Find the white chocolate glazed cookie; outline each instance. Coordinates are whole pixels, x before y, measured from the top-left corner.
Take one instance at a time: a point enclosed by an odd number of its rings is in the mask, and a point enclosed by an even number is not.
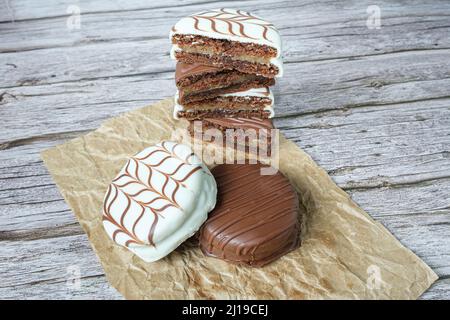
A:
[[[108,235],[118,244],[126,247],[145,261],[149,262],[158,260],[167,255],[195,233],[206,219],[208,212],[215,208],[217,189],[216,183],[208,168],[204,165],[188,146],[172,142],[164,141],[156,145],[148,148],[129,158],[126,164],[109,186],[104,200],[103,211],[103,225]]]
[[[277,30],[273,24],[255,15],[244,11],[227,8],[225,9],[218,9],[208,10],[190,15],[179,20],[172,29],[170,34],[170,38],[175,34],[186,34],[199,35],[211,38],[258,44],[270,46],[277,50],[277,59],[281,54],[281,38]]]

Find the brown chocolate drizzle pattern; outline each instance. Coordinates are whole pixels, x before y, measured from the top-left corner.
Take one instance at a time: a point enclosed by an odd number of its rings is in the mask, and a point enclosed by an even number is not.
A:
[[[259,38],[252,37],[247,34],[245,30],[244,21],[248,24],[261,27],[262,31],[261,37],[270,42],[274,42],[267,37],[268,30],[271,29],[275,30],[274,25],[258,18],[250,13],[239,10],[235,12],[230,12],[223,8],[222,7],[216,15],[210,15],[212,11],[205,11],[188,17],[194,19],[194,28],[200,31],[206,32],[210,32],[210,30],[200,29],[199,24],[201,20],[209,21],[211,30],[222,35],[231,35],[256,40]],[[227,24],[227,32],[219,31],[216,25],[218,20]],[[235,30],[237,26],[238,30]]]
[[[175,152],[175,150],[179,144],[175,144],[170,151],[166,145],[166,141],[159,146],[155,146],[155,149],[143,157],[134,156],[129,159],[124,169],[124,173],[116,177],[112,182],[108,188],[103,207],[103,221],[107,221],[113,224],[117,228],[112,235],[114,242],[119,234],[123,233],[129,238],[124,245],[128,247],[131,244],[150,245],[155,246],[153,239],[154,232],[162,213],[167,209],[171,207],[181,209],[175,197],[180,187],[186,187],[183,183],[196,172],[202,169],[201,165],[196,165],[186,174],[181,178],[175,178],[174,176],[183,166],[192,165],[190,159],[194,154],[189,154],[185,159],[181,159]],[[149,230],[146,243],[136,235],[136,227],[144,216],[145,212],[150,212],[154,218]],[[140,212],[134,223],[130,231],[125,225],[125,219],[129,213],[132,202],[136,204],[140,207]],[[119,194],[122,194],[126,200],[126,206],[120,214],[118,222],[111,214],[111,208],[117,201]],[[164,162],[171,158],[175,158],[181,162],[172,172],[166,173],[159,168]],[[155,172],[161,173],[164,178],[162,189],[154,185],[151,180]],[[136,198],[145,191],[149,191],[157,196],[148,201],[141,201]],[[159,162],[152,164],[144,161],[158,153],[167,154]],[[127,192],[124,188],[131,185],[140,186],[140,190],[134,193]],[[148,178],[144,179],[139,172],[141,166],[148,167]],[[169,195],[166,189],[169,181],[175,182],[175,189]],[[164,204],[154,208],[154,203],[159,200],[164,201]],[[133,164],[135,168],[131,173],[131,165]],[[120,182],[126,178],[126,182],[122,183]]]
[[[213,66],[209,66],[197,63],[194,63],[190,64],[178,61],[176,66],[175,77],[176,82],[185,78],[195,75],[200,75],[210,73],[215,73],[223,70],[221,69]]]
[[[299,203],[297,194],[286,178],[279,172],[274,175],[260,175],[261,164],[230,165],[226,164],[214,168],[212,172],[216,179],[219,191],[218,195],[219,201],[207,220],[200,230],[200,243],[202,251],[207,255],[224,259],[235,263],[256,266],[262,266],[271,262],[299,246],[300,219],[298,215]]]

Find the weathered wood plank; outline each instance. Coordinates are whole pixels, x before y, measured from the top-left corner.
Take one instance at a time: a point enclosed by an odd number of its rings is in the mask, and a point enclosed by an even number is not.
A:
[[[450,97],[450,64],[448,52],[441,51],[392,54],[347,61],[318,62],[286,65],[286,73],[291,75],[280,80],[276,88],[277,98],[277,116],[298,115],[326,110],[346,110],[363,106],[391,104],[413,101]],[[82,129],[97,127],[104,119],[135,106],[140,105],[172,95],[175,89],[172,71],[157,71],[141,74],[100,79],[58,83],[50,85],[38,85],[17,87],[6,89],[0,109],[0,115],[5,132],[0,139],[0,143],[31,136],[64,131],[78,131],[82,122]],[[57,69],[77,73],[80,65],[85,65],[85,72],[92,74],[89,68],[110,69],[120,69],[121,61],[119,57],[110,57],[115,63],[96,65],[94,61],[100,57],[107,57],[110,49],[117,53],[138,51],[110,44],[105,46],[104,51],[78,53],[72,64],[66,65],[63,61]],[[173,62],[161,62],[158,68],[174,67]],[[139,61],[138,57],[131,58],[126,61]],[[39,70],[29,70],[30,74],[36,74]],[[59,54],[52,60],[57,64]],[[77,117],[76,121],[72,118],[73,114]],[[45,72],[45,66],[40,72]],[[16,117],[19,112],[21,117]]]
[[[448,278],[443,278],[445,279],[440,279],[426,292],[421,296],[421,299],[426,300],[449,300],[450,298],[450,292],[449,288],[450,286],[450,279]]]
[[[289,118],[276,120],[276,124],[291,139],[296,141],[312,155],[330,173],[340,186],[349,191],[371,189],[378,187],[393,187],[424,182],[434,179],[444,179],[449,169],[448,110],[442,107],[448,105],[445,100],[439,104],[428,102],[406,104],[397,111],[397,116],[393,117],[389,106],[379,107],[375,110],[368,108],[358,109],[358,113],[332,112],[328,116],[311,114],[297,119]],[[0,190],[8,191],[8,196],[0,199],[0,203],[7,207],[5,211],[9,217],[8,221],[13,224],[9,230],[19,227],[22,220],[20,214],[16,222],[17,210],[33,215],[45,222],[41,205],[52,213],[66,215],[67,208],[54,188],[51,180],[38,158],[38,150],[59,143],[59,141],[37,141],[27,145],[18,146],[2,151],[1,156],[3,165],[0,169]],[[426,143],[411,143],[411,136],[419,134],[421,141]],[[439,131],[443,136],[434,137],[434,130]],[[435,110],[447,110],[447,113],[441,114]],[[45,199],[42,204],[34,199]],[[319,129],[322,139],[316,134]],[[302,125],[292,126],[300,121]],[[355,147],[359,156],[354,155]],[[367,123],[372,124],[368,129]],[[10,166],[16,167],[11,171]],[[71,220],[64,223],[74,222]]]
[[[411,187],[406,190],[399,190],[387,188],[372,189],[351,195],[370,212],[375,199],[380,199],[379,205],[392,206],[392,211],[381,215],[374,216],[383,223],[397,235],[402,242],[418,254],[442,276],[447,277],[450,271],[448,264],[448,256],[442,254],[449,245],[448,240],[444,242],[439,240],[449,239],[448,212],[439,208],[435,210],[427,208],[427,212],[410,214],[408,202],[416,199],[403,196],[410,193],[422,198],[424,203],[437,201],[433,190],[444,190],[449,188],[450,183],[446,181],[437,185],[430,184],[417,193],[417,188]],[[29,289],[25,283],[31,283],[38,288],[40,283],[47,285],[50,281],[58,292],[66,290],[67,268],[75,264],[79,266],[87,278],[92,276],[92,272],[95,259],[84,235],[74,236],[64,234],[52,239],[27,239],[19,241],[6,241],[1,243],[7,253],[6,257],[2,255],[2,261],[9,261],[14,258],[14,266],[20,258],[22,268],[20,272],[12,271],[15,275],[11,282],[22,284],[13,286],[17,295],[25,295]],[[43,245],[36,245],[36,241],[42,241]],[[56,250],[57,254],[53,256],[52,250]],[[390,194],[394,192],[398,193],[394,197]],[[20,236],[20,230],[14,234]],[[33,250],[33,255],[26,249]],[[402,201],[398,201],[399,196]],[[22,260],[26,261],[25,265]]]
[[[78,72],[70,69],[83,65],[82,72],[90,72],[89,77],[110,77],[118,74],[122,75],[135,74],[137,69],[142,73],[159,72],[164,69],[151,70],[147,68],[171,65],[167,57],[169,43],[166,32],[179,16],[185,14],[185,8],[174,8],[175,12],[173,17],[168,20],[166,10],[135,11],[125,12],[125,16],[119,20],[114,18],[115,12],[87,16],[82,28],[76,32],[69,32],[65,26],[65,19],[61,19],[56,25],[52,19],[50,25],[33,25],[29,20],[23,23],[7,24],[2,26],[2,45],[6,51],[34,50],[25,55],[1,55],[8,62],[0,66],[6,77],[0,86],[5,87],[14,85],[41,84],[79,80]],[[333,7],[318,11],[316,5],[299,5],[299,7],[281,6],[268,2],[257,7],[280,27],[285,41],[285,60],[289,63],[341,58],[341,59],[394,52],[404,52],[410,50],[444,50],[450,48],[450,40],[448,36],[448,16],[443,15],[448,4],[419,7],[409,6],[405,8],[393,7],[386,4],[383,16],[383,30],[369,30],[365,24],[365,5],[359,4],[346,10],[337,11]],[[55,47],[48,43],[52,57],[48,56],[48,50],[36,50],[40,48],[32,43],[41,45],[46,42],[46,37],[50,40],[66,41],[67,50],[52,51]],[[123,53],[114,46],[102,54],[95,56],[103,50],[95,45],[105,45],[111,42],[122,48]],[[39,61],[53,61],[49,66],[30,63],[34,60]],[[16,75],[32,74],[34,77],[15,79]],[[76,57],[81,54],[91,54],[80,62]],[[298,13],[303,19],[289,19],[294,13]],[[125,56],[124,53],[137,51],[133,57]],[[425,18],[417,19],[417,9]],[[146,57],[152,57],[152,63],[146,63]],[[33,64],[36,70],[27,70],[22,68],[33,68]],[[38,23],[46,23],[46,20],[37,20]],[[60,63],[67,68],[57,68]],[[104,64],[95,68],[96,63]],[[331,16],[338,21],[330,21]],[[263,6],[271,6],[265,10]],[[140,45],[134,49],[135,43]],[[61,74],[53,71],[61,70]]]
[[[410,249],[425,260],[440,276],[445,277],[450,274],[450,253],[447,248],[450,244],[450,201],[447,196],[450,185],[450,180],[431,182],[421,186],[387,187],[355,192],[350,192],[351,197],[375,219],[383,224],[404,244]]]
[[[407,104],[360,108],[355,113],[350,110],[336,113],[332,112],[308,115],[298,118],[277,119],[276,123],[290,139],[297,141],[323,166],[331,171],[337,182],[347,189],[362,187],[385,186],[393,183],[397,184],[418,182],[424,180],[449,177],[450,167],[450,99],[411,103]],[[358,182],[352,180],[352,176],[358,178]]]
[[[39,240],[29,243],[25,241],[13,243],[7,242],[1,243],[7,248],[2,253],[0,265],[6,272],[4,279],[8,279],[0,288],[0,296],[7,298],[65,298],[69,296],[74,299],[79,298],[119,298],[118,294],[111,288],[105,285],[105,281],[97,265],[92,263],[96,259],[88,246],[85,236],[81,235],[48,240]],[[71,270],[79,270],[81,278],[79,288],[73,286],[69,280],[72,276]],[[13,263],[17,268],[4,268],[3,263]],[[443,290],[439,280],[435,286],[437,290]],[[17,259],[17,252],[27,253],[22,257]]]
[[[52,280],[46,281],[39,281],[29,284],[3,288],[0,288],[0,298],[13,300],[20,299],[29,300],[44,299],[61,300],[65,299],[78,300],[119,300],[123,298],[116,290],[109,285],[104,275],[82,277],[80,280],[80,286],[76,287],[71,284],[67,285],[67,279],[59,281]]]
[[[258,2],[257,8],[251,0],[240,7],[245,10],[250,10],[274,22],[279,28],[285,40],[286,58],[293,58],[311,60],[370,54],[380,54],[394,51],[448,47],[448,39],[445,35],[448,29],[448,13],[444,10],[450,6],[445,0],[439,5],[418,3],[414,6],[398,7],[389,2],[384,1],[377,3],[381,10],[383,31],[367,29],[366,22],[367,14],[365,9],[372,3],[360,1],[343,10],[338,10],[333,6],[324,6],[317,10],[318,4],[314,2],[306,3],[288,1],[275,3],[267,0]],[[45,18],[18,20],[14,23],[0,25],[3,31],[4,42],[0,44],[0,52],[11,52],[90,44],[98,42],[111,42],[115,41],[126,42],[142,40],[163,39],[167,41],[167,31],[178,18],[186,14],[186,7],[168,3],[172,7],[169,11],[165,8],[155,8],[121,11],[121,19],[116,19],[117,11],[111,10],[94,13],[88,11],[89,4],[81,3],[80,7],[82,15],[81,28],[73,30],[66,28],[68,15],[60,15],[50,19]],[[209,8],[211,4],[207,3],[192,7],[192,12]],[[39,7],[44,15],[58,12],[54,10],[49,11]],[[359,40],[357,46],[347,46],[355,39]],[[27,30],[19,39],[15,33]],[[62,5],[66,7],[74,4],[70,2]],[[417,10],[421,11],[421,17],[417,18]],[[291,19],[294,14],[298,19]],[[300,40],[302,45],[296,46]]]
[[[0,298],[39,298],[52,299],[68,297],[77,298],[102,297],[106,299],[119,297],[118,293],[112,288],[106,285],[104,274],[87,240],[86,234],[72,235],[48,239],[33,239],[33,241],[2,241],[2,249],[0,253],[0,267],[2,271],[2,282],[0,286]],[[71,279],[78,279],[78,275],[80,279],[79,286],[73,283]]]
[[[1,9],[0,22],[6,22],[26,20],[51,19],[70,15],[66,12],[68,6],[76,4],[80,7],[83,14],[90,15],[105,13],[126,13],[130,11],[137,13],[140,11],[153,10],[153,11],[162,10],[169,14],[173,10],[180,10],[185,11],[216,7],[231,7],[236,5],[230,1],[204,0],[167,0],[162,3],[157,1],[145,2],[138,0],[130,0],[125,3],[113,1],[93,0],[95,1],[81,0],[76,1],[66,0],[48,0],[39,4],[25,0],[17,0],[13,1],[5,1],[1,3]],[[316,1],[277,1],[278,6],[272,6],[273,9],[280,10],[284,8],[288,8],[292,10],[311,11],[315,11],[319,8],[326,12],[334,12],[333,16],[337,16],[347,11],[360,10],[365,13],[368,5],[373,3],[370,1],[348,1],[344,4],[328,0],[318,0]],[[377,2],[379,6],[387,11],[406,12],[411,11],[415,13],[417,17],[422,17],[428,10],[445,9],[449,3],[444,0],[436,1],[425,3],[419,0],[409,0],[403,3],[399,2],[395,3],[391,1],[382,0]],[[239,1],[239,8],[248,9],[254,12],[258,12],[263,9],[266,3],[273,4],[275,1],[265,0],[246,0],[244,1]],[[301,21],[294,21],[300,24]]]
[[[360,185],[353,183],[349,177],[342,181],[343,188],[354,188],[388,184],[409,183],[420,180],[446,177],[449,167],[450,105],[450,99],[404,104],[358,108],[358,112],[345,111],[341,112],[332,111],[295,117],[279,118],[275,119],[276,124],[288,138],[298,142],[322,165],[332,171],[338,182],[342,173],[349,176],[356,174],[361,181]],[[15,159],[27,149],[27,141],[22,141],[23,146],[5,145],[8,150],[2,154],[2,160]],[[12,178],[5,165],[5,178]],[[11,181],[3,180],[0,185],[11,185]],[[40,181],[40,176],[28,178]],[[36,140],[30,139],[30,145]],[[355,150],[359,151],[355,157]],[[385,177],[381,176],[382,171]]]
[[[42,19],[53,18],[57,18],[63,16],[68,16],[67,9],[70,5],[77,5],[81,8],[83,13],[87,15],[105,13],[121,13],[129,11],[136,12],[143,10],[153,10],[162,9],[164,10],[176,8],[184,8],[184,10],[189,10],[189,7],[196,8],[199,4],[211,8],[211,6],[223,7],[227,2],[225,1],[209,0],[167,0],[163,2],[157,1],[150,1],[130,0],[125,3],[115,1],[81,0],[74,1],[68,0],[48,0],[40,4],[31,1],[23,0],[17,1],[7,1],[1,4],[3,5],[0,17],[0,22]],[[242,3],[250,2],[256,4],[257,0],[251,1],[247,0]]]
[[[449,154],[450,150],[450,99],[403,104],[358,108],[357,112],[350,111],[313,113],[302,116],[275,119],[275,123],[288,138],[298,142],[305,149],[323,166],[332,172],[337,182],[347,189],[354,188],[380,186],[392,184],[409,183],[425,180],[448,177],[450,166]],[[4,145],[8,152],[3,152],[2,159],[17,159],[19,155],[23,157],[23,150],[27,149],[27,141],[21,141],[26,145],[14,148],[14,143]],[[12,186],[22,180],[13,181],[5,162],[4,175],[0,181],[0,190],[21,187],[21,183],[16,187]],[[27,183],[46,181],[46,185],[52,182],[26,172]],[[82,122],[86,116],[81,108],[76,120],[67,119],[67,124]],[[36,174],[42,174],[46,171],[41,168]],[[357,177],[359,181],[354,181],[353,177]],[[31,138],[30,143],[36,141]],[[14,161],[9,165],[15,165]]]
[[[389,107],[381,107],[374,110],[368,108],[352,114],[331,112],[330,116],[318,118],[314,115],[303,116],[300,120],[295,121],[291,118],[277,120],[278,125],[286,135],[308,150],[342,187],[354,195],[368,195],[364,198],[355,197],[359,203],[377,218],[387,216],[405,214],[411,219],[425,212],[441,213],[450,207],[446,194],[449,188],[449,181],[444,174],[449,171],[448,148],[448,123],[436,121],[448,118],[436,112],[433,108],[442,109],[441,105],[428,102],[404,105],[397,117],[387,117],[391,111]],[[42,166],[41,163],[32,164],[30,168],[27,161],[32,161],[41,146],[37,145],[34,156],[30,155],[23,165],[25,171],[17,176],[9,170],[7,165],[0,170],[0,189],[6,188],[14,198],[12,203],[10,198],[1,199],[2,203],[7,204],[6,212],[10,222],[7,230],[24,229],[21,216],[15,217],[17,209],[28,212],[40,220],[35,221],[27,215],[27,223],[35,223],[34,228],[42,228],[48,220],[42,220],[42,210],[32,199],[49,199],[50,203],[44,202],[44,207],[52,206],[50,211],[65,217],[68,212],[64,203],[60,199],[43,167],[37,169],[32,166]],[[419,132],[423,141],[432,140],[434,132],[430,129],[442,131],[443,139],[436,138],[427,144],[417,143],[408,145],[412,134]],[[2,153],[9,158],[22,153],[21,149],[31,146],[22,146],[6,150]],[[358,157],[354,157],[355,141],[358,141]],[[291,129],[290,124],[302,121],[302,125]],[[410,188],[411,198],[406,197],[404,188]],[[402,206],[402,214],[395,210],[395,204]],[[317,138],[317,129],[322,131],[322,139]],[[29,176],[28,170],[36,172],[37,176]],[[13,236],[20,240],[21,235],[18,231]],[[366,134],[362,139],[354,140],[360,134]],[[446,246],[432,246],[444,251]],[[424,192],[419,192],[419,187],[424,187]],[[367,131],[367,123],[372,125]],[[72,223],[71,219],[63,224]],[[380,199],[379,203],[372,199]],[[24,231],[25,237],[30,236]],[[376,206],[371,212],[371,206]],[[442,235],[440,230],[436,234]],[[340,126],[343,121],[346,125]],[[420,116],[420,121],[415,121]],[[383,171],[383,176],[378,175]],[[374,197],[373,192],[378,192]]]

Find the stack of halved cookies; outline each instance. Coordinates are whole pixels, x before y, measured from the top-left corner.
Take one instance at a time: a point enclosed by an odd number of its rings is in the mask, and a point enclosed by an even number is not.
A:
[[[194,120],[201,120],[202,129],[217,128],[224,132],[228,129],[273,129],[272,123],[274,99],[270,87],[275,84],[275,77],[282,77],[281,39],[277,30],[272,24],[250,13],[232,9],[217,9],[202,12],[185,17],[178,21],[172,29],[170,36],[172,44],[171,57],[177,60],[175,80],[178,90],[175,97],[174,118],[184,118],[191,121],[191,134],[192,134]]]

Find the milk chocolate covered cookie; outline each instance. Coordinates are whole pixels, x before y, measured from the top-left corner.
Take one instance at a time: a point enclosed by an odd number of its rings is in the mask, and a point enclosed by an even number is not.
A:
[[[148,148],[129,158],[126,164],[109,186],[104,200],[103,211],[103,225],[108,235],[118,244],[124,246],[147,262],[155,261],[164,257],[176,248],[184,241],[195,233],[206,219],[208,212],[215,207],[217,189],[215,180],[207,168],[193,153],[189,146],[166,141]]]
[[[179,92],[175,96],[174,119],[185,118],[189,120],[200,120],[206,118],[241,117],[250,118],[255,117],[263,119],[273,118],[274,114],[273,106],[274,102],[274,96],[269,88],[258,88],[245,91],[225,94],[212,98],[194,102],[182,104],[179,101]]]
[[[274,25],[250,13],[241,10],[229,9],[208,10],[185,17],[178,21],[172,29],[170,35],[172,43],[171,57],[186,63],[198,63],[228,69],[234,69],[244,73],[256,74],[268,77],[281,77],[283,72],[281,56],[281,38]]]
[[[200,121],[190,121],[189,130],[190,134],[195,138],[198,134],[195,130],[201,131],[203,139],[206,135],[208,141],[214,141],[215,144],[218,138],[222,140],[223,146],[237,150],[243,151],[247,154],[253,156],[270,157],[272,153],[272,142],[276,137],[275,132],[271,131],[274,127],[271,119],[228,117],[226,118],[205,118]],[[222,135],[216,135],[218,129]]]
[[[257,132],[263,129],[267,130],[270,134],[269,130],[274,129],[273,122],[269,119],[253,118],[239,118],[229,117],[227,118],[206,118],[201,121],[203,131],[212,128],[218,129],[224,132],[229,129],[240,129],[245,130],[252,129]],[[194,126],[193,127],[194,122],[192,120],[190,123],[190,130],[193,130]]]
[[[206,99],[210,99],[224,94],[245,91],[254,88],[258,88],[271,86],[275,84],[274,78],[269,78],[253,74],[248,74],[233,70],[222,69],[211,66],[208,66],[196,63],[192,64],[187,64],[179,61],[176,66],[175,80],[179,91],[179,95],[178,99],[180,104],[186,104]]]
[[[279,172],[273,175],[261,175],[261,165],[230,165],[226,164],[218,166],[212,170],[218,185],[218,202],[215,209],[211,212],[207,220],[200,230],[200,243],[202,251],[207,255],[223,259],[234,263],[258,267],[269,263],[298,247],[300,243],[299,203],[297,194],[287,179]]]

